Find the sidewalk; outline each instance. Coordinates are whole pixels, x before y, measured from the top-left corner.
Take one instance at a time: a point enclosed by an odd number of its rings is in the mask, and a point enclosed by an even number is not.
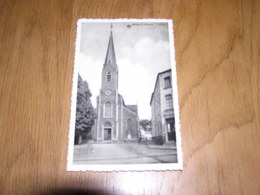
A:
[[[77,164],[136,164],[159,163],[172,163],[177,162],[177,158],[176,147],[164,145],[160,146],[156,145],[151,145],[140,143],[142,144],[134,143],[87,143],[89,144],[79,145],[75,146],[74,153],[74,163]]]

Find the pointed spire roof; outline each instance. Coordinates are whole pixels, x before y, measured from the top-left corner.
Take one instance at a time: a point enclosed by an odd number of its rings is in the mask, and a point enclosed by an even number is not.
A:
[[[113,66],[117,66],[116,63],[115,51],[114,49],[113,36],[112,29],[111,31],[108,45],[107,52],[105,60],[104,67],[109,64],[111,64]]]

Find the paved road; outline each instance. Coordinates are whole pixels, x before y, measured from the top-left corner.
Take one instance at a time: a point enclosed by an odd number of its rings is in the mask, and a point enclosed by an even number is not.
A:
[[[87,144],[79,145],[75,146],[74,155],[74,163],[77,164],[135,164],[156,163],[177,163],[176,146],[162,146],[152,145],[133,143],[91,143]]]

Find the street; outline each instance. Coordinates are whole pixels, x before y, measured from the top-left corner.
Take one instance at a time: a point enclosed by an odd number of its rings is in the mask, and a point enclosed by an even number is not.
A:
[[[75,145],[74,152],[74,163],[77,164],[137,164],[158,163],[177,163],[177,156],[176,147],[172,145],[157,145],[141,143],[96,143],[92,143],[85,144],[79,145]]]

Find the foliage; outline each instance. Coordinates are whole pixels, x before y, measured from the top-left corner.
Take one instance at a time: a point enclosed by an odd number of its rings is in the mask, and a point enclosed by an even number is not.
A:
[[[140,125],[145,131],[150,130],[146,127],[151,127],[151,121],[146,119],[144,119],[140,121]]]
[[[92,95],[88,86],[88,85],[87,81],[83,81],[83,80],[79,74],[78,77],[78,84],[77,99],[76,114],[75,135],[75,144],[80,144],[81,140],[86,143],[86,140],[90,138],[90,135],[91,129],[94,124],[94,120],[96,117],[95,110],[91,102],[90,98]]]

